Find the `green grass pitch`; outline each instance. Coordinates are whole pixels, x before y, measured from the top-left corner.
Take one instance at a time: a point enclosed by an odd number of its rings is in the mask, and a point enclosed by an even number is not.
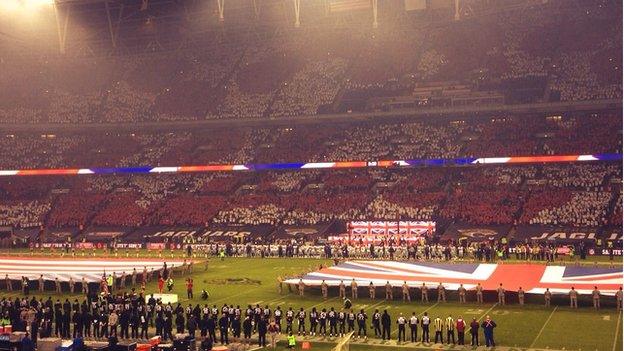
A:
[[[447,303],[437,303],[433,301],[424,304],[419,301],[405,304],[401,301],[371,300],[367,297],[354,300],[354,310],[365,309],[370,316],[375,308],[388,310],[394,320],[400,312],[407,316],[414,311],[419,314],[427,311],[431,317],[461,316],[468,321],[474,317],[483,318],[487,313],[499,324],[495,331],[497,350],[549,349],[554,350],[598,350],[603,351],[622,350],[622,314],[611,306],[595,312],[587,299],[577,311],[567,308],[565,299],[558,299],[549,309],[541,305],[541,297],[532,297],[524,308],[514,304],[503,306],[496,305],[493,296],[481,306],[470,302],[461,305],[452,301],[456,298],[452,295]],[[174,278],[176,282],[174,289],[183,304],[203,304],[199,292],[204,288],[210,293],[209,304],[221,306],[225,303],[239,305],[244,308],[249,304],[269,305],[273,309],[280,305],[283,310],[291,306],[296,310],[303,306],[308,311],[312,306],[342,308],[342,304],[337,295],[337,291],[330,289],[330,297],[325,301],[315,289],[308,289],[304,298],[284,287],[284,293],[280,295],[277,288],[277,276],[287,277],[309,271],[328,261],[317,259],[285,259],[229,258],[222,260],[212,258],[206,271],[204,263],[195,264],[192,276],[195,284],[195,298],[191,300],[186,299],[184,280],[178,272]],[[443,349],[438,347],[428,347],[409,343],[397,346],[395,341],[381,345],[373,337],[367,343],[358,340],[351,343],[351,349],[359,351],[405,349]],[[337,339],[315,340],[311,340],[313,350],[330,350]],[[147,293],[156,292],[156,282],[147,285]],[[397,330],[393,325],[392,336],[396,337]],[[460,345],[444,349],[463,349]],[[15,296],[1,292],[0,297]],[[283,341],[277,349],[284,349]],[[298,338],[299,348],[303,338]],[[235,283],[229,279],[242,281]]]

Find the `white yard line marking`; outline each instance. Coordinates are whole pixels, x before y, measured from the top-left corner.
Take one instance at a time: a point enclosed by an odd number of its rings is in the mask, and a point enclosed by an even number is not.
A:
[[[282,295],[274,299],[268,301],[265,303],[271,305],[284,299],[288,296],[286,295]]]
[[[539,338],[545,329],[548,323],[554,314],[558,307],[559,306],[555,306],[555,308],[554,308],[542,327],[536,337],[533,341],[529,347],[529,349],[532,349]]]
[[[386,302],[385,300],[381,300],[381,301],[375,304],[365,307],[362,307],[366,310],[370,309],[371,310],[385,302]]]
[[[478,322],[479,321],[488,315],[488,313],[494,309],[498,304],[499,303],[496,303],[491,307],[482,315],[478,318]]]
[[[616,332],[614,338],[612,349],[612,351],[615,351],[618,339],[618,335],[620,331],[620,322],[622,317],[622,313],[620,310],[618,313],[618,317],[616,327]]]
[[[215,300],[212,301],[213,303],[218,302],[235,297],[247,294],[255,290],[259,289],[259,287],[255,287],[257,288],[253,288],[240,293],[239,294],[229,295],[225,297]]]
[[[438,305],[439,305],[439,302],[436,302],[436,303],[428,308],[421,312],[418,316],[420,316],[424,315],[425,312],[427,312],[432,309]]]
[[[323,301],[308,308],[309,309],[311,310],[312,308],[317,307],[326,303],[333,300],[337,299],[337,297],[334,297]]]

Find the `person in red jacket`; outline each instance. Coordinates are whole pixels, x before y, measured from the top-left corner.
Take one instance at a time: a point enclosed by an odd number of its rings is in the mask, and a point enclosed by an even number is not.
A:
[[[158,282],[158,286],[159,292],[160,293],[162,294],[165,282],[162,276],[159,276]]]
[[[192,278],[188,278],[186,282],[187,292],[187,297],[190,299],[194,298],[193,297],[193,280]]]
[[[456,328],[458,340],[458,344],[460,345],[464,345],[464,336],[466,324],[464,320],[463,320],[461,316],[459,316],[456,321]]]

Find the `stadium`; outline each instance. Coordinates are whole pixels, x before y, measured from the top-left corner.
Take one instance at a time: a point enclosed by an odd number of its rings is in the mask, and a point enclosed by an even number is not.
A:
[[[385,351],[404,350],[622,350],[622,289],[623,283],[622,176],[622,2],[609,0],[0,0],[0,351],[191,351],[268,349]]]

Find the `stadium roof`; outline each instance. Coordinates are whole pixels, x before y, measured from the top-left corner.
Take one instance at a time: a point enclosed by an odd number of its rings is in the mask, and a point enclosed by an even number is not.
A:
[[[294,30],[300,22],[302,30],[371,30],[379,24],[379,28],[391,27],[395,33],[400,25],[413,25],[413,18],[424,11],[409,11],[405,1],[396,0],[177,0],[51,0],[57,5],[47,27],[38,29],[40,38],[34,38],[32,31],[26,35],[14,32],[19,19],[13,18],[14,22],[0,21],[0,38],[18,42],[26,54],[41,52],[45,46],[50,52],[97,56],[124,53],[142,53],[148,50],[175,50],[185,43],[219,37],[229,36],[219,42],[232,43],[237,35],[272,36],[277,31]],[[548,4],[553,6],[573,7],[585,0],[512,0],[501,2],[494,2],[487,0],[436,0],[439,5],[419,17],[428,21],[445,21],[466,17],[486,15],[500,11],[513,11],[521,17],[521,9]]]

